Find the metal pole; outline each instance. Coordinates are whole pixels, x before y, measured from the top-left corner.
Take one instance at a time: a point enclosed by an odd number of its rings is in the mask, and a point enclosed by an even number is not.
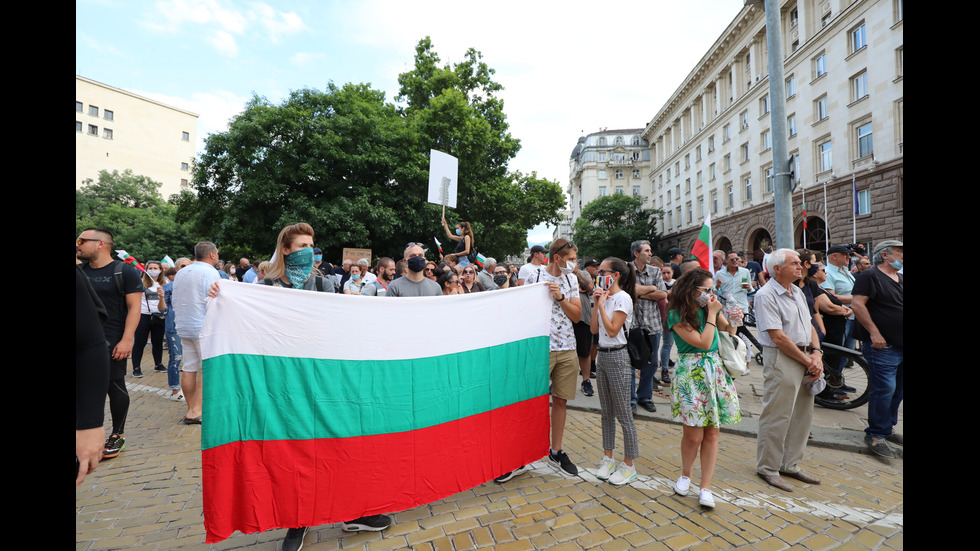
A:
[[[774,174],[775,241],[778,248],[795,248],[793,236],[793,215],[792,198],[793,184],[790,178],[785,109],[785,84],[779,4],[777,0],[765,0],[766,32],[767,37],[771,117],[772,151]]]

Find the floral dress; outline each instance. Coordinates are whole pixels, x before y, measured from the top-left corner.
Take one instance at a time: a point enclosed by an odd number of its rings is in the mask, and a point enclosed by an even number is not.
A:
[[[678,360],[672,382],[671,403],[673,419],[679,421],[688,426],[701,427],[718,427],[739,422],[741,418],[737,393],[733,381],[724,368],[717,351],[718,343],[717,332],[709,350],[699,349],[688,344],[674,332],[674,340],[678,348]],[[673,333],[673,326],[681,321],[675,309],[668,313],[667,324]],[[703,331],[706,322],[703,309],[699,314],[700,327]]]

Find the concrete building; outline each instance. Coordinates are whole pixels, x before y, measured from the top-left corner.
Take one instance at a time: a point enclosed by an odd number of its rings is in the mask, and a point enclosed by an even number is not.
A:
[[[147,176],[163,184],[160,190],[165,199],[190,185],[192,177],[191,169],[195,154],[197,114],[168,105],[76,75],[76,188],[80,187],[85,179],[97,180],[99,170],[120,171],[131,169],[134,173]]]
[[[555,237],[571,238],[570,231],[585,205],[599,197],[615,193],[621,193],[646,198],[651,196],[653,191],[648,174],[650,170],[650,145],[642,135],[643,128],[615,130],[604,130],[581,137],[573,150],[570,160],[570,183],[566,190],[569,197],[569,213],[562,218],[566,221],[555,231]],[[569,235],[558,235],[564,226],[568,228]]]
[[[903,236],[903,0],[784,0],[781,5],[788,145],[797,186],[793,194],[795,246],[821,250],[828,244],[869,243]],[[662,209],[663,248],[674,246],[689,251],[707,214],[712,214],[713,249],[734,250],[759,258],[774,236],[772,137],[770,133],[768,59],[764,11],[761,4],[745,6],[643,130],[642,139],[650,144],[651,165],[640,191],[651,190],[652,207]],[[579,192],[577,210],[590,199]],[[579,188],[574,172],[570,187],[574,195]],[[807,221],[804,235],[803,205],[804,193]]]

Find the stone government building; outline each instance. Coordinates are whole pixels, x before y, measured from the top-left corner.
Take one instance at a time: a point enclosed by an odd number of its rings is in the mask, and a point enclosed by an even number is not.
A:
[[[689,252],[708,213],[712,216],[712,249],[735,250],[758,259],[771,244],[775,228],[773,205],[773,165],[770,130],[768,60],[764,12],[761,5],[745,6],[645,128],[599,132],[580,138],[571,157],[569,222],[573,224],[583,205],[604,193],[630,193],[647,197],[644,206],[661,209],[662,249],[676,246]],[[794,177],[794,246],[822,250],[831,244],[871,243],[903,236],[903,0],[785,0],[781,5],[788,146]],[[804,195],[807,221],[804,237]]]

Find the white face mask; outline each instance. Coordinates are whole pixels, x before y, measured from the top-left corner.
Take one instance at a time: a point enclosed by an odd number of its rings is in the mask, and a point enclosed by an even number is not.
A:
[[[147,276],[148,274],[151,278],[155,279],[161,274],[160,270],[147,270]]]
[[[568,262],[566,261],[564,266],[559,266],[562,274],[567,275],[573,273],[577,265],[573,262]]]

